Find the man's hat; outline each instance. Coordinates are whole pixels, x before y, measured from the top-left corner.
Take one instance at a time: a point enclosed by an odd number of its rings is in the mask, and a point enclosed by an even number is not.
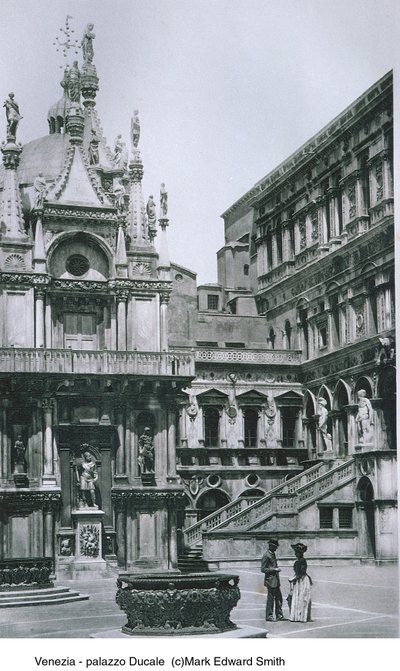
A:
[[[305,553],[307,550],[307,546],[300,542],[297,543],[290,546],[295,550],[293,551],[298,551],[302,553]]]
[[[269,539],[268,542],[268,544],[273,545],[277,548],[278,546],[279,548],[279,543],[277,539]]]

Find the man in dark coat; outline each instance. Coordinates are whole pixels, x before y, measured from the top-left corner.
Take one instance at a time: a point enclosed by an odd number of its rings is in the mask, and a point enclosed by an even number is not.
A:
[[[275,604],[275,612],[276,620],[285,620],[282,610],[282,595],[280,587],[280,583],[279,574],[280,570],[277,563],[275,552],[279,545],[278,539],[270,539],[268,543],[268,550],[263,556],[261,562],[261,570],[265,575],[264,584],[267,588],[266,621],[274,621],[273,614],[274,606]]]

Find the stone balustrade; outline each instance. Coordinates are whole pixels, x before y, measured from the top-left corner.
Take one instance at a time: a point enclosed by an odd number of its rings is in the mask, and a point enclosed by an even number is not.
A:
[[[133,375],[144,375],[157,376],[162,375],[175,377],[184,376],[194,376],[194,356],[190,351],[182,352],[178,351],[166,352],[119,351],[95,351],[60,349],[10,348],[2,348],[0,352],[0,373],[86,374]]]
[[[177,457],[177,469],[186,471],[195,468],[197,472],[200,468],[217,467],[236,467],[240,468],[247,467],[262,467],[269,468],[277,466],[297,466],[308,457],[307,449],[301,448],[259,448],[255,447],[239,448],[208,448],[204,447],[194,448],[180,448],[178,447],[176,451]]]
[[[196,349],[195,354],[195,358],[196,362],[204,362],[250,364],[301,364],[301,352],[296,350],[258,350],[236,349]]]

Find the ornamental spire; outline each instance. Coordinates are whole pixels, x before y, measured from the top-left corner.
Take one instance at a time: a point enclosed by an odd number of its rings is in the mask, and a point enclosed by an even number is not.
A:
[[[1,149],[5,169],[3,190],[0,208],[0,230],[4,237],[26,241],[28,237],[25,232],[22,211],[22,207],[17,177],[17,170],[19,163],[22,150],[22,146],[16,143],[16,133],[19,122],[22,117],[19,111],[19,107],[16,101],[13,93],[10,93],[4,104],[6,110],[7,128],[7,141],[2,144]]]
[[[128,219],[128,229],[130,238],[133,246],[145,246],[152,245],[155,228],[151,223],[154,218],[154,225],[156,220],[155,209],[155,203],[153,211],[152,195],[147,204],[147,214],[145,209],[142,185],[143,173],[143,165],[138,147],[140,135],[140,125],[138,111],[135,109],[131,122],[131,134],[132,152],[133,156],[129,166],[130,190],[130,197]]]
[[[168,212],[168,194],[165,187],[165,183],[162,183],[160,189],[160,216],[159,220],[160,230],[159,256],[158,267],[159,275],[161,279],[170,279],[170,263],[168,245],[167,228],[169,224],[169,220],[167,216]]]

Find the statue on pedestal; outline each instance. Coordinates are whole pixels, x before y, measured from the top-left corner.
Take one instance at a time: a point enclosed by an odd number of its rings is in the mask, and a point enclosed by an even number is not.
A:
[[[128,162],[128,154],[126,146],[122,139],[122,135],[120,133],[115,140],[113,160],[116,167],[120,168],[125,170]]]
[[[366,394],[366,390],[362,389],[357,392],[358,404],[358,411],[356,416],[356,420],[358,432],[358,439],[360,444],[367,444],[372,443],[373,435],[373,411],[371,403]]]
[[[160,189],[160,204],[161,218],[166,218],[168,213],[168,193],[165,188],[165,183],[162,183]]]
[[[98,475],[96,463],[92,455],[89,451],[83,453],[83,458],[77,465],[76,470],[78,493],[78,507],[81,508],[89,507],[94,508],[98,508],[95,502],[96,496],[96,484],[98,480]]]
[[[138,461],[141,475],[150,473],[154,473],[154,453],[153,440],[151,434],[151,430],[149,427],[145,427],[142,434],[139,439],[139,444],[138,442],[139,450]]]
[[[73,65],[69,70],[67,76],[67,90],[69,99],[73,102],[79,103],[80,101],[81,78],[81,74],[78,65],[78,61],[73,61]]]
[[[26,470],[25,454],[26,448],[22,440],[22,436],[18,435],[13,447],[14,467],[14,472],[25,472]]]
[[[119,212],[123,211],[125,207],[125,189],[120,179],[118,179],[115,183],[113,191],[115,198],[115,205],[118,211]]]
[[[94,37],[95,39],[95,34],[92,32],[95,24],[88,23],[81,42],[83,58],[85,64],[91,64],[93,60],[94,55],[93,42]]]
[[[318,427],[322,440],[324,450],[331,451],[332,449],[332,438],[330,432],[329,434],[327,429],[328,417],[328,411],[326,407],[327,401],[323,398],[318,398],[318,416],[319,414]]]
[[[91,129],[91,139],[89,143],[88,153],[89,157],[89,161],[90,165],[98,165],[99,161],[99,140],[96,133],[95,129]]]
[[[3,105],[6,109],[7,129],[7,136],[15,139],[17,129],[20,119],[24,118],[20,114],[19,110],[19,106],[16,100],[15,101],[14,93],[10,92],[8,96]]]
[[[139,141],[140,137],[140,121],[138,115],[138,110],[135,110],[133,114],[135,114],[134,115],[131,120],[131,139],[133,147],[136,149],[138,146]]]
[[[42,172],[39,172],[38,176],[35,179],[33,185],[35,193],[34,194],[34,209],[39,210],[43,209],[44,200],[47,194],[47,185]]]
[[[147,214],[149,227],[154,227],[156,224],[156,218],[157,220],[156,211],[156,205],[154,200],[153,195],[150,195],[146,206],[146,212]]]

